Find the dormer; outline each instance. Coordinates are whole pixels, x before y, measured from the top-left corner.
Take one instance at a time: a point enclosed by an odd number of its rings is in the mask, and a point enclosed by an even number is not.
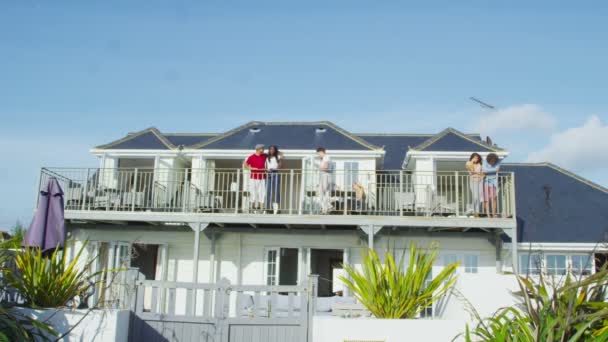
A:
[[[448,128],[443,131],[431,137],[425,141],[415,146],[409,146],[403,164],[403,168],[407,170],[432,172],[445,170],[456,171],[465,169],[464,165],[472,153],[476,152],[484,158],[490,153],[495,153],[502,159],[508,156],[509,152],[492,144],[488,138],[485,142],[478,134],[466,134],[452,128]]]

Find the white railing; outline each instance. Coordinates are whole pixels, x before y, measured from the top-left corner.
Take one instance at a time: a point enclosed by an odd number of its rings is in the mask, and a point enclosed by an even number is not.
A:
[[[476,181],[465,171],[412,172],[400,170],[392,171],[335,170],[327,175],[318,171],[282,170],[272,173],[233,169],[98,169],[42,168],[39,186],[44,186],[49,178],[55,177],[63,187],[66,210],[79,210],[175,212],[216,214],[259,214],[312,215],[326,214],[339,215],[416,216],[444,216],[448,217],[485,216],[483,182]],[[497,175],[496,210],[489,211],[491,217],[512,217],[514,213],[514,186],[512,173],[501,173]]]

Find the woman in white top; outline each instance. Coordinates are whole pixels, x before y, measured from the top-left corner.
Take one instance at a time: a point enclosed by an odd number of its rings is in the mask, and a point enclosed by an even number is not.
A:
[[[280,176],[279,171],[282,167],[282,160],[283,158],[281,153],[276,145],[271,145],[268,150],[268,156],[266,160],[267,180],[267,197],[266,195],[267,208],[272,207],[274,214],[278,213],[280,201]]]
[[[471,197],[472,206],[474,216],[478,216],[482,209],[482,203],[484,202],[483,185],[483,179],[482,166],[483,162],[481,156],[477,153],[473,153],[470,157],[468,162],[466,162],[466,168],[469,174],[469,185],[472,196]]]

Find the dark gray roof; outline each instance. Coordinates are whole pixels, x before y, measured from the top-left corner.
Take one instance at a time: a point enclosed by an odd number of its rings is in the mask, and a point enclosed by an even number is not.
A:
[[[385,153],[383,166],[382,168],[386,170],[397,170],[401,169],[406,153],[410,147],[418,145],[432,137],[434,135],[417,135],[413,134],[411,135],[403,134],[405,135],[391,134],[359,134],[358,136],[377,146],[384,147]]]
[[[608,242],[608,189],[602,187],[561,168],[549,163],[535,164],[514,164],[504,163],[501,171],[514,172],[515,176],[516,203],[518,232],[518,242],[526,242],[565,243],[569,242],[582,243]]]
[[[201,134],[193,134],[181,133],[177,134],[177,133],[172,134],[168,133],[164,133],[163,136],[167,138],[173,145],[178,146],[182,145],[185,146],[190,146],[202,143],[218,135],[218,134],[209,133]]]
[[[431,138],[417,146],[412,147],[418,151],[442,151],[459,152],[468,151],[485,152],[500,151],[501,149],[494,146],[491,146],[482,142],[480,136],[477,140],[478,135],[469,136],[471,135],[464,134],[452,128],[449,128],[435,135]]]
[[[152,127],[136,133],[130,133],[125,137],[107,144],[96,147],[102,149],[156,149],[160,150],[165,149],[172,149],[176,147],[155,128]]]
[[[332,123],[326,122],[284,123],[252,122],[217,136],[203,143],[193,146],[193,148],[210,149],[252,149],[256,144],[275,145],[282,149],[303,150],[313,150],[320,146],[330,150],[375,150],[380,148],[360,138],[345,131]]]
[[[385,153],[383,169],[388,170],[394,170],[401,169],[407,152],[411,149],[424,144],[437,136],[436,134],[375,134],[358,134],[356,135],[377,146],[384,147]],[[470,142],[472,140],[481,142],[481,137],[477,134],[463,134],[464,137],[453,134],[457,137],[453,145],[449,146],[448,151],[462,151],[460,148],[466,145],[472,149],[465,149],[464,151],[486,151],[477,143]],[[437,141],[442,145],[446,142]],[[430,152],[431,149],[424,149]]]

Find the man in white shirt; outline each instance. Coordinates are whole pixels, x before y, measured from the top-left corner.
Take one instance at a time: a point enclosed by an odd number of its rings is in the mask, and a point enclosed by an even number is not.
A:
[[[320,163],[319,168],[320,168],[319,191],[319,197],[321,208],[321,212],[326,215],[331,209],[330,197],[332,173],[332,166],[330,158],[327,154],[325,148],[319,147],[316,151],[320,159]]]

